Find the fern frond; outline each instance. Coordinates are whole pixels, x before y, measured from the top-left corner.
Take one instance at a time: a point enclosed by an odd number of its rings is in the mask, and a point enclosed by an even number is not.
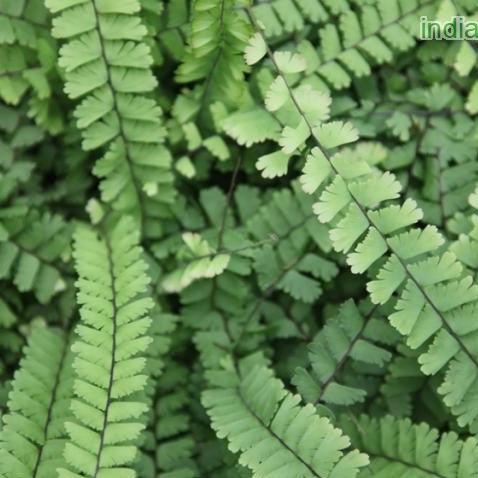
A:
[[[414,411],[414,402],[415,394],[420,392],[424,388],[428,377],[423,374],[420,370],[418,359],[419,352],[412,350],[405,346],[401,347],[397,347],[397,354],[392,360],[388,368],[387,374],[381,388],[381,392],[384,398],[387,409],[390,413],[397,417],[410,417]]]
[[[239,273],[244,276],[246,270],[250,270],[249,261],[250,250],[255,247],[241,230],[233,230],[232,225],[235,220],[230,212],[223,213],[228,204],[226,196],[217,187],[201,191],[199,202],[200,208],[195,208],[191,217],[195,220],[188,226],[192,229],[201,229],[201,232],[184,232],[180,234],[176,233],[164,241],[153,245],[153,251],[158,258],[162,256],[164,247],[174,250],[177,263],[174,269],[166,274],[161,279],[161,284],[166,292],[177,292],[187,289],[190,285],[203,279],[209,279],[220,276],[223,272],[227,275]],[[189,204],[177,211],[182,215],[184,211],[193,211],[193,205]]]
[[[476,429],[478,425],[478,414],[472,405],[478,385],[478,351],[475,338],[478,329],[471,321],[478,306],[478,287],[470,276],[463,273],[463,267],[451,252],[438,252],[445,240],[434,226],[428,226],[423,229],[414,226],[424,217],[414,200],[408,199],[402,204],[393,203],[400,197],[402,187],[393,174],[379,171],[365,159],[359,161],[337,148],[358,140],[358,133],[350,123],[313,121],[307,115],[296,97],[281,66],[282,61],[290,66],[292,55],[280,57],[274,54],[274,65],[301,119],[296,129],[286,126],[288,137],[278,143],[282,146],[281,153],[290,155],[311,137],[316,145],[307,157],[301,180],[307,193],[313,193],[320,187],[324,188],[314,208],[320,222],[331,224],[330,236],[335,250],[344,253],[353,273],[359,274],[370,270],[373,278],[366,287],[374,304],[386,304],[396,293],[399,298],[389,319],[392,325],[407,338],[407,344],[414,349],[427,344],[428,350],[419,357],[423,373],[434,374],[442,369],[447,368],[446,378],[439,390],[444,397],[444,401],[458,417],[458,424]],[[267,54],[272,58],[272,54],[268,49]]]
[[[69,272],[62,259],[67,259],[69,255],[69,245],[71,234],[71,227],[59,216],[46,214],[42,216],[38,210],[19,205],[0,210],[0,278],[10,277],[20,292],[33,291],[40,302],[47,303],[53,295],[65,289]]]
[[[200,470],[203,475],[206,474],[212,478],[253,478],[253,472],[249,469],[239,464],[237,460],[237,456],[230,451],[227,446],[227,442],[217,438],[213,431],[211,430],[212,437],[199,449],[200,454],[197,460],[200,466]]]
[[[365,81],[360,91],[375,90],[370,95],[370,101],[363,101],[363,106],[358,110],[347,109],[337,117],[342,118],[352,115],[354,124],[362,135],[375,138],[383,135],[399,139],[404,144],[393,148],[387,158],[380,166],[396,174],[407,192],[407,196],[416,200],[423,211],[425,223],[441,226],[454,214],[466,207],[466,199],[473,189],[477,178],[475,156],[477,144],[474,133],[475,126],[472,120],[460,107],[460,99],[458,91],[448,85],[435,83],[431,86],[415,87],[411,81],[404,93],[388,92],[383,98],[379,93],[377,84],[372,81]],[[388,99],[388,95],[392,95],[394,100]]]
[[[204,278],[211,278],[221,274],[227,268],[230,258],[230,254],[214,251],[210,244],[197,233],[183,233],[182,236],[185,246],[178,255],[178,259],[185,261],[185,265],[176,269],[175,271],[167,275],[161,283],[166,292],[177,292],[185,288],[195,281]]]
[[[191,30],[189,40],[189,44],[181,64],[177,71],[177,79],[181,84],[204,79],[205,81],[202,94],[203,98],[218,98],[236,103],[243,91],[243,76],[245,67],[241,55],[249,35],[249,26],[236,9],[236,0],[196,0],[192,7]]]
[[[2,155],[0,159],[0,202],[5,202],[14,196],[20,196],[25,185],[31,178],[35,165],[27,151],[31,148],[39,144],[44,138],[44,131],[38,127],[30,123],[25,121],[23,112],[10,107],[0,106],[0,147],[2,150]]]
[[[8,104],[18,105],[31,89],[31,93],[28,103],[29,107],[28,114],[40,125],[52,134],[58,134],[63,128],[63,115],[58,106],[53,103],[54,85],[56,78],[53,58],[56,56],[56,47],[49,35],[48,20],[48,12],[43,3],[33,0],[3,0],[0,5],[0,97]]]
[[[147,316],[154,303],[146,294],[149,279],[146,273],[146,264],[142,258],[142,251],[138,245],[138,232],[132,219],[125,217],[112,230],[100,234],[85,226],[80,226],[75,236],[74,256],[79,277],[78,284],[78,301],[81,306],[81,321],[75,330],[78,336],[71,349],[76,353],[73,365],[75,372],[75,396],[70,407],[76,419],[65,424],[70,438],[65,447],[65,457],[72,471],[62,468],[58,474],[63,478],[113,476],[120,478],[134,477],[135,473],[130,466],[137,454],[137,441],[145,425],[141,419],[147,408],[143,392],[148,378],[143,372],[146,361],[143,354],[152,340],[147,334],[151,321]]]
[[[423,190],[423,194],[424,200],[418,199],[418,203],[424,211],[425,215],[428,221],[432,221],[437,225],[445,224],[447,220],[456,213],[465,209],[467,204],[467,198],[473,192],[478,176],[478,166],[475,160],[471,159],[461,164],[451,164],[443,160],[443,158],[439,153],[436,157],[428,158],[425,167],[425,182]]]
[[[189,374],[187,369],[175,361],[167,360],[166,370],[158,380],[156,386],[156,391],[151,411],[149,435],[143,448],[145,452],[138,463],[139,475],[144,478],[154,478],[159,475],[174,478],[193,478],[198,476],[197,466],[193,457],[196,447],[191,432],[191,414],[189,408],[191,404],[191,398],[188,388]]]
[[[428,376],[422,373],[418,359],[423,350],[412,350],[403,343],[399,343],[396,348],[394,356],[388,367],[385,379],[380,389],[381,394],[384,400],[383,404],[386,412],[391,414],[395,417],[425,419],[434,426],[441,429],[445,425],[454,423],[454,418],[449,410],[443,402],[437,391],[443,379],[443,374]]]
[[[47,478],[55,476],[56,468],[64,465],[62,454],[67,435],[65,430],[64,421],[70,418],[69,405],[73,390],[73,383],[68,340],[63,333],[40,326],[35,326],[25,349],[25,355],[20,364],[20,369],[16,372],[8,401],[9,412],[3,416],[4,426],[0,433],[0,476],[7,478]]]
[[[355,10],[356,7],[363,7],[370,4],[376,4],[375,0],[296,0],[269,0],[254,4],[251,8],[255,17],[264,27],[264,33],[271,41],[276,38],[282,40],[292,34],[301,32],[305,29],[312,29],[333,21],[342,14]]]
[[[474,137],[475,125],[470,117],[459,110],[456,114],[453,114],[448,118],[438,115],[430,117],[430,126],[425,133],[421,147],[425,154],[433,154],[437,155],[441,154],[442,158],[446,161],[454,160],[459,164],[463,164],[474,159],[477,145],[477,141]],[[446,86],[440,87],[435,85],[424,93],[430,97],[431,102],[438,103],[440,107],[443,103],[443,97],[447,97],[452,91]]]
[[[295,299],[310,303],[318,299],[322,292],[322,284],[327,282],[337,275],[338,271],[337,266],[324,255],[332,250],[327,228],[315,221],[310,211],[313,201],[299,189],[299,185],[295,183],[292,191],[286,189],[273,193],[269,201],[254,215],[249,220],[246,226],[253,238],[258,241],[263,241],[272,237],[274,242],[259,249],[253,253],[254,259],[254,268],[257,274],[259,284],[262,290],[267,290],[274,282],[276,290],[282,290],[290,295]]]
[[[209,269],[208,264],[221,265],[222,258],[229,256],[226,268],[218,275],[213,273],[211,278],[204,277],[193,282],[181,292],[181,302],[183,306],[181,314],[183,320],[199,331],[194,338],[205,366],[210,367],[218,364],[225,351],[232,346],[232,329],[237,329],[237,325],[232,324],[231,317],[237,318],[237,322],[243,319],[246,313],[245,309],[250,305],[249,296],[251,288],[246,279],[251,270],[251,250],[254,246],[242,229],[242,227],[236,228],[237,221],[233,213],[232,193],[226,196],[218,187],[201,191],[199,200],[201,207],[194,217],[204,217],[202,228],[207,227],[201,234],[215,253],[197,257],[190,263],[193,274],[196,263],[199,271]],[[200,313],[203,319],[199,324],[195,317]],[[184,265],[180,263],[180,271],[184,270]],[[215,263],[216,256],[221,260]]]
[[[24,0],[17,2],[10,0],[6,0],[2,2],[0,13],[0,21],[2,34],[0,38],[0,43],[9,45],[16,44],[26,47],[37,48],[37,29],[45,29],[47,25],[47,13],[42,4],[36,4],[30,0]]]
[[[350,6],[346,0],[333,3],[327,0],[300,0],[296,2],[292,0],[273,0],[268,2],[261,2],[253,5],[252,8],[255,16],[264,26],[265,35],[269,38],[276,37],[281,37],[289,33],[299,32],[312,23],[313,24],[321,24],[330,19],[329,7],[337,13]]]
[[[147,96],[157,85],[150,68],[152,61],[149,47],[144,43],[146,31],[138,16],[140,5],[138,1],[120,0],[114,3],[97,0],[78,0],[67,4],[58,0],[47,0],[47,7],[57,16],[53,21],[53,36],[68,41],[60,50],[60,65],[65,71],[66,82],[65,91],[71,99],[83,98],[74,113],[83,135],[83,149],[90,150],[105,146],[108,150],[95,166],[94,173],[102,179],[101,185],[102,197],[117,210],[128,211],[144,222],[148,216],[157,217],[165,203],[173,201],[172,176],[170,170],[171,157],[169,152],[162,143],[165,133],[161,121],[161,110],[154,100]]]
[[[168,55],[178,61],[182,60],[185,54],[187,37],[190,24],[190,12],[191,6],[187,0],[180,0],[163,4],[161,9],[157,3],[143,3],[143,17],[148,28],[154,32],[153,34],[157,37],[160,44]]]
[[[461,440],[455,432],[439,434],[438,430],[431,428],[426,424],[415,425],[408,419],[399,420],[389,416],[379,420],[363,416],[357,419],[344,418],[341,423],[345,430],[349,435],[354,446],[369,455],[371,463],[369,467],[365,469],[359,474],[360,478],[372,477],[377,478],[400,476],[427,478],[437,477],[444,478],[476,478],[478,462],[478,444],[475,438]]]
[[[256,477],[287,476],[345,478],[357,476],[359,469],[368,463],[367,456],[359,453],[355,450],[348,452],[349,440],[325,418],[319,416],[312,405],[300,406],[300,397],[285,390],[283,385],[265,366],[254,366],[245,371],[243,376],[239,376],[233,371],[225,371],[214,377],[218,387],[204,392],[202,401],[207,410],[212,422],[212,426],[219,438],[227,438],[231,452],[240,452],[239,463],[250,468]]]
[[[42,3],[26,0],[18,1],[6,0],[0,4],[0,56],[2,60],[0,64],[0,97],[9,104],[18,104],[27,90],[31,87],[37,88],[40,96],[48,96],[50,90],[44,70],[39,63],[35,64],[36,58],[32,61],[31,51],[37,51],[39,38],[44,37],[42,30],[47,31],[47,12]]]
[[[239,344],[246,349],[265,336],[266,329],[256,323],[258,318],[265,317],[269,325],[268,330],[278,337],[302,337],[307,340],[315,322],[300,306],[294,307],[292,299],[314,303],[329,280],[338,273],[337,265],[326,255],[332,249],[326,228],[316,221],[311,210],[313,199],[301,191],[299,184],[294,182],[292,190],[285,189],[266,197],[262,207],[257,188],[239,186],[234,197],[239,223],[231,215],[222,213],[227,203],[224,195],[216,190],[204,191],[200,199],[212,226],[201,232],[201,237],[209,246],[217,244],[223,221],[226,225],[223,236],[223,246],[210,253],[208,248],[187,262],[180,262],[180,267],[164,276],[163,286],[177,284],[180,278],[192,278],[200,272],[202,276],[181,291],[182,315],[195,328],[203,329],[196,334],[194,339],[207,367],[217,363],[227,350]],[[251,270],[255,270],[259,288],[258,295],[251,300],[252,290],[246,280]],[[228,261],[226,269],[213,269],[216,260],[226,257]],[[189,249],[184,256],[180,245],[175,245],[177,259],[191,256]],[[280,296],[287,310],[273,308],[273,304]],[[199,312],[204,317],[200,325],[195,318]],[[202,272],[211,273],[214,277],[205,277]],[[154,248],[159,257],[160,249]]]
[[[292,381],[297,387],[300,394],[310,403],[323,403],[342,406],[362,402],[367,395],[367,390],[360,386],[360,380],[357,376],[360,372],[360,365],[366,364],[379,372],[390,360],[392,355],[384,346],[394,344],[396,338],[391,327],[376,318],[376,307],[371,308],[367,313],[362,313],[353,301],[348,301],[341,305],[338,317],[328,321],[309,346],[309,356],[312,372],[302,368],[297,369]],[[344,383],[340,383],[341,372],[349,361],[352,365],[350,372],[351,379]]]
[[[404,51],[410,49],[415,43],[414,36],[418,30],[416,19],[423,15],[432,17],[431,13],[436,4],[435,0],[415,0],[411,1],[397,0],[379,0],[373,4],[363,6],[359,15],[353,10],[345,11],[340,17],[339,27],[331,23],[320,30],[321,44],[318,52],[310,51],[310,72],[325,80],[328,85],[335,89],[340,89],[350,86],[352,78],[370,74],[372,62],[379,64],[391,62],[395,56],[395,50]]]

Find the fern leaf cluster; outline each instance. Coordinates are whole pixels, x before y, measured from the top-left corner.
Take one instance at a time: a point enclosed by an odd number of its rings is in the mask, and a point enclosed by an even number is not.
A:
[[[476,41],[423,40],[423,21],[476,20],[478,7],[474,0],[0,0],[0,478],[476,478],[478,474],[478,321],[478,97]]]
[[[318,416],[311,405],[300,407],[300,397],[285,391],[281,382],[273,377],[269,369],[262,367],[252,367],[243,378],[222,376],[218,379],[228,384],[224,389],[214,389],[206,391],[203,398],[203,403],[209,410],[213,426],[219,437],[228,437],[231,451],[241,451],[240,463],[252,469],[254,476],[274,476],[272,474],[310,477],[325,476],[356,476],[358,469],[368,463],[367,457],[355,451],[343,452],[349,447],[349,440],[333,427],[327,419]]]
[[[414,425],[408,420],[397,420],[390,416],[385,417],[379,420],[362,416],[354,422],[348,419],[346,427],[353,441],[361,442],[367,450],[371,459],[370,467],[359,476],[371,476],[378,477],[404,474],[410,476],[422,476],[471,477],[476,474],[477,444],[475,438],[470,438],[465,441],[460,440],[456,433],[444,433],[440,438],[438,431],[424,424]]]
[[[9,413],[3,417],[4,425],[0,435],[2,444],[0,472],[6,477],[46,477],[56,473],[57,468],[64,465],[63,450],[66,440],[65,422],[70,416],[69,403],[74,389],[69,371],[71,364],[71,356],[68,340],[62,332],[46,329],[40,326],[34,326],[28,345],[25,349],[20,370],[16,373],[12,389],[9,395]]]
[[[205,99],[209,93],[234,100],[241,95],[243,73],[245,66],[241,55],[248,37],[249,29],[248,25],[235,9],[235,0],[219,0],[211,2],[207,0],[197,2],[194,9],[189,40],[189,44],[177,73],[178,82],[185,83],[201,79],[205,79],[203,95]]]
[[[41,126],[52,134],[57,134],[64,128],[64,118],[61,111],[52,99],[54,95],[56,45],[49,34],[48,13],[43,3],[32,0],[11,1],[5,0],[0,7],[0,23],[2,33],[0,39],[0,55],[2,59],[0,70],[0,81],[1,87],[0,96],[5,103],[16,105],[23,99],[28,98],[28,114],[36,120]]]
[[[327,403],[330,407],[334,405],[343,406],[365,401],[367,395],[377,391],[373,379],[374,375],[380,375],[385,365],[391,360],[392,356],[385,346],[395,345],[397,338],[390,327],[387,331],[387,325],[379,319],[380,315],[374,306],[363,314],[351,300],[341,305],[338,318],[327,323],[314,339],[309,346],[310,371],[301,367],[297,367],[293,382],[306,401],[316,404],[321,403]],[[346,383],[339,383],[341,377]]]
[[[71,347],[76,356],[72,365],[75,372],[74,397],[70,405],[76,420],[64,424],[71,439],[65,447],[65,457],[72,470],[60,469],[59,475],[67,477],[86,475],[93,477],[98,475],[135,476],[128,466],[136,456],[136,442],[144,425],[140,419],[147,409],[140,392],[145,389],[147,377],[143,372],[146,360],[139,354],[148,347],[151,340],[147,333],[151,321],[147,315],[153,304],[150,297],[142,297],[148,282],[145,263],[141,259],[141,251],[134,240],[136,235],[132,220],[123,220],[107,235],[100,236],[90,229],[79,229],[75,239],[75,258],[79,277],[78,284],[78,301],[80,305],[81,323],[74,329],[78,338]]]
[[[116,4],[91,1],[66,4],[50,0],[47,4],[52,13],[57,14],[53,25],[52,34],[57,38],[69,40],[61,49],[59,65],[65,70],[66,85],[65,92],[71,99],[84,98],[75,110],[77,124],[83,131],[82,146],[86,151],[108,145],[108,150],[95,166],[95,172],[102,180],[102,195],[105,200],[111,202],[116,209],[133,212],[144,221],[144,201],[170,201],[172,196],[169,151],[161,144],[164,134],[161,123],[161,111],[155,101],[144,95],[155,88],[157,83],[150,69],[152,60],[149,47],[143,41],[146,34],[146,29],[136,14],[140,7],[138,2],[121,1]],[[148,207],[153,215],[158,206],[154,204]]]
[[[2,257],[2,266],[0,275],[4,278],[11,277],[13,282],[20,291],[33,291],[40,302],[46,302],[57,292],[65,287],[68,272],[62,260],[62,255],[67,255],[70,237],[69,228],[62,220],[60,216],[39,216],[39,211],[19,205],[4,209],[0,214],[2,218],[3,239],[0,245],[0,253]]]

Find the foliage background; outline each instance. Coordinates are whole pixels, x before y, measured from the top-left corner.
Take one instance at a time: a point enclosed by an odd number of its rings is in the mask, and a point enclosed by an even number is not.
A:
[[[0,0],[0,412],[0,477],[188,478],[193,477],[478,477],[477,416],[478,377],[477,192],[478,105],[477,46],[472,42],[418,41],[420,16],[444,20],[458,14],[477,19],[477,0],[263,0]]]

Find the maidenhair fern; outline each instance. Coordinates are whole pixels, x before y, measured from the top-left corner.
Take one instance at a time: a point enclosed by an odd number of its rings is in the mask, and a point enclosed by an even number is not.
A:
[[[75,110],[77,124],[83,131],[82,147],[88,151],[108,144],[108,150],[95,167],[94,171],[102,180],[102,197],[117,209],[131,211],[143,221],[149,213],[154,215],[158,207],[154,201],[171,201],[172,191],[171,186],[172,178],[169,172],[170,154],[162,144],[164,133],[161,123],[161,111],[154,100],[144,95],[154,89],[157,83],[151,71],[152,58],[148,47],[143,41],[146,31],[137,15],[140,7],[139,2],[122,1],[118,2],[76,1],[67,4],[53,0],[46,4],[57,17],[53,21],[52,34],[57,38],[69,40],[60,50],[59,64],[65,71],[66,83],[65,92],[72,99],[85,97]]]
[[[212,420],[212,425],[219,437],[228,437],[231,451],[241,451],[239,463],[252,469],[254,476],[279,476],[327,477],[356,476],[359,468],[365,466],[368,462],[366,455],[360,454],[356,450],[346,451],[350,444],[348,439],[332,426],[328,419],[319,416],[312,405],[299,406],[300,397],[285,390],[281,382],[273,377],[269,369],[259,366],[251,366],[248,371],[238,376],[231,370],[220,373],[213,380],[217,388],[206,391],[202,400]]]
[[[429,478],[476,478],[478,474],[478,334],[478,161],[478,56],[473,38],[423,40],[425,21],[475,23],[478,6],[473,0],[0,0],[0,478]]]
[[[78,302],[81,306],[81,321],[75,330],[77,337],[71,347],[75,355],[73,366],[75,372],[74,393],[70,408],[76,420],[66,422],[65,426],[70,438],[65,447],[65,458],[74,473],[61,468],[58,475],[66,477],[80,476],[78,472],[91,477],[114,475],[120,477],[135,476],[128,465],[134,461],[137,451],[137,441],[144,425],[141,419],[146,410],[146,405],[140,393],[145,388],[148,377],[143,372],[146,362],[144,351],[152,340],[147,334],[151,321],[147,315],[153,304],[151,298],[146,295],[148,282],[145,263],[141,258],[141,250],[137,244],[137,235],[131,220],[123,219],[107,234],[99,234],[93,230],[80,227],[75,238],[75,258],[78,275]]]
[[[362,416],[355,420],[345,418],[344,423],[355,445],[362,444],[362,448],[366,450],[371,460],[370,466],[359,475],[365,477],[405,476],[430,477],[472,477],[476,475],[476,471],[478,456],[477,442],[475,438],[469,438],[464,441],[459,439],[458,435],[453,432],[445,433],[440,437],[439,432],[424,423],[414,425],[409,419],[397,420],[390,416],[385,417],[379,420]]]
[[[330,235],[335,250],[344,253],[353,273],[364,273],[380,260],[380,266],[366,286],[373,303],[386,304],[396,292],[400,291],[399,299],[389,319],[395,328],[408,337],[407,344],[416,349],[432,338],[436,339],[419,359],[424,373],[433,374],[449,364],[445,381],[440,389],[445,401],[459,417],[459,424],[474,426],[475,416],[470,401],[474,394],[473,387],[474,379],[466,381],[456,373],[457,366],[465,366],[474,378],[478,372],[478,363],[472,337],[475,327],[463,328],[461,317],[471,317],[478,297],[478,288],[471,277],[463,274],[463,268],[454,255],[448,252],[438,255],[437,250],[445,242],[434,226],[427,226],[422,229],[412,227],[424,216],[414,200],[408,199],[402,204],[388,204],[391,200],[399,198],[402,186],[390,172],[378,172],[366,159],[359,160],[335,150],[341,146],[358,140],[358,133],[350,123],[338,121],[320,123],[316,115],[311,118],[289,85],[286,75],[301,69],[298,55],[278,53],[274,55],[267,49],[278,75],[266,98],[266,108],[276,110],[276,100],[273,107],[267,102],[277,81],[285,85],[280,94],[280,108],[286,101],[291,100],[300,118],[300,124],[295,128],[285,126],[278,141],[282,149],[268,156],[268,167],[274,167],[279,157],[286,159],[311,136],[316,145],[307,156],[301,180],[304,190],[310,194],[320,187],[324,188],[318,202],[314,204],[314,211],[322,223],[332,223]],[[257,33],[250,44],[249,61],[255,64],[267,51],[259,45],[265,41],[261,33]],[[455,393],[458,387],[462,393]]]
[[[28,113],[38,123],[51,134],[56,134],[63,130],[64,123],[63,114],[53,100],[55,76],[55,44],[49,33],[49,21],[48,12],[43,3],[33,0],[3,0],[0,6],[0,98],[8,104],[17,104],[28,97]]]
[[[0,435],[0,439],[2,446],[0,458],[0,473],[6,477],[30,477],[45,478],[56,473],[57,468],[65,463],[62,454],[66,439],[65,421],[71,417],[69,404],[73,391],[71,368],[71,357],[69,340],[64,333],[37,325],[33,329],[20,369],[15,375],[8,401],[9,413],[3,417],[4,425]]]
[[[177,73],[177,78],[180,83],[185,83],[205,78],[204,87],[202,93],[203,101],[207,99],[209,95],[217,95],[221,98],[229,98],[234,101],[241,95],[243,75],[245,66],[241,56],[243,49],[248,38],[249,27],[236,9],[239,3],[234,0],[196,0],[191,20],[191,27],[189,44]]]
[[[2,242],[0,246],[0,255],[2,259],[2,264],[0,268],[0,277],[11,277],[14,284],[21,292],[34,291],[39,301],[44,302],[48,301],[53,295],[67,287],[65,282],[71,273],[64,263],[69,254],[68,248],[71,234],[69,226],[65,224],[60,216],[54,216],[46,215],[41,217],[39,211],[19,205],[6,208],[0,211],[0,221],[2,233]]]
[[[376,307],[369,307],[364,314],[351,300],[341,305],[339,312],[339,317],[329,321],[317,335],[309,346],[310,371],[302,367],[298,367],[292,381],[307,402],[342,406],[364,401],[367,395],[367,391],[371,393],[375,391],[372,377],[380,374],[392,357],[386,346],[394,345],[397,339],[390,327],[387,331],[387,324],[379,319],[380,315]],[[346,383],[339,383],[341,374]],[[359,373],[363,373],[363,379],[359,378]],[[350,367],[348,362],[353,362]]]

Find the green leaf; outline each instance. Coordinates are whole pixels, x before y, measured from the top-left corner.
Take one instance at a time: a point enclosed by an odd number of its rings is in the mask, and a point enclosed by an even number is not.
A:
[[[358,137],[358,133],[351,123],[347,122],[344,123],[337,121],[321,125],[313,130],[314,136],[322,147],[329,149],[334,148],[345,144],[357,141]]]
[[[307,66],[305,58],[301,55],[297,53],[293,53],[288,51],[279,51],[274,53],[274,60],[278,67],[279,71],[286,74],[290,74],[297,73],[301,72],[305,70]]]
[[[245,49],[245,60],[248,65],[253,65],[261,60],[267,53],[266,44],[263,38],[262,33],[257,32],[250,38],[247,45]]]
[[[267,178],[273,178],[283,176],[287,174],[288,164],[290,156],[281,151],[276,151],[276,152],[261,156],[258,160],[256,164],[257,169],[261,172],[262,177]]]
[[[305,165],[303,169],[303,173],[300,178],[300,182],[304,191],[309,194],[314,193],[331,173],[332,169],[327,159],[320,148],[315,147],[307,156]]]
[[[219,437],[228,438],[230,451],[240,452],[239,462],[250,469],[256,476],[263,476],[273,469],[275,473],[311,478],[324,475],[333,478],[342,478],[355,477],[359,469],[369,463],[367,457],[355,451],[346,451],[350,441],[329,423],[328,419],[318,416],[313,405],[300,406],[300,396],[295,396],[285,390],[281,382],[273,377],[269,368],[255,366],[248,370],[242,379],[229,372],[230,380],[219,388],[210,389],[204,393],[202,400],[212,420],[212,425]],[[296,438],[305,436],[310,438],[305,441]]]
[[[310,131],[308,126],[305,120],[301,120],[298,126],[294,128],[287,126],[283,130],[278,142],[281,147],[283,152],[287,155],[291,155],[293,153],[307,140],[310,135]]]

